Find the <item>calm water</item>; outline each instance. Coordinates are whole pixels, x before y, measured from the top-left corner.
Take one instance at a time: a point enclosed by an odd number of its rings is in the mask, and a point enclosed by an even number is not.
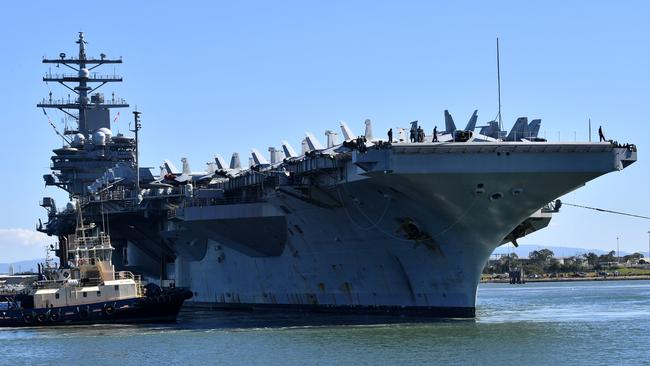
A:
[[[178,324],[169,326],[106,326],[15,329],[0,330],[0,365],[57,365],[70,364],[113,365],[169,364],[198,365],[228,364],[239,365],[324,365],[339,364],[362,365],[429,364],[524,365],[633,365],[650,364],[650,281],[623,281],[617,282],[542,283],[515,286],[498,284],[480,285],[478,315],[476,320],[444,321],[429,323],[392,324],[383,319],[384,324],[366,325],[351,325],[368,319],[340,317],[278,316],[204,312],[183,312]],[[337,323],[342,325],[319,325]]]

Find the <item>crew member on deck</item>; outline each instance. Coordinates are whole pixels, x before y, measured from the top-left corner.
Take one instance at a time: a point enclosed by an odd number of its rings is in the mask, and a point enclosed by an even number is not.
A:
[[[417,131],[415,126],[413,125],[410,130],[410,142],[416,142],[416,137]]]
[[[433,142],[438,142],[437,131],[437,126],[434,126],[433,135],[432,143]]]
[[[391,143],[393,142],[393,132],[391,127],[388,131],[388,142]]]
[[[602,128],[602,126],[599,126],[598,132],[599,134],[600,142],[606,141]]]

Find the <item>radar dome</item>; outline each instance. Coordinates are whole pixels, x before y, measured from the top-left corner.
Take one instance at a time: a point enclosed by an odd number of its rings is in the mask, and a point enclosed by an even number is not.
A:
[[[75,133],[72,143],[72,145],[77,146],[81,146],[84,144],[85,140],[85,136],[81,133],[77,133],[76,135]]]
[[[103,132],[99,131],[98,131],[94,133],[93,138],[93,143],[96,145],[101,146],[105,145],[106,141],[106,136]]]
[[[105,127],[101,127],[103,128],[98,129],[98,132],[101,132],[105,134],[106,140],[110,140],[112,136],[112,131],[109,129]]]
[[[79,70],[79,77],[88,78],[89,76],[89,70],[87,68],[83,68]]]

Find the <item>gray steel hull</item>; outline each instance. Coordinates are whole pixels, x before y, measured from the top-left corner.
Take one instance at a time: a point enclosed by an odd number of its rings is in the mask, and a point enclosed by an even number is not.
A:
[[[512,159],[503,163],[502,155],[478,153],[473,156],[422,154],[417,155],[393,154],[389,169],[365,172],[362,179],[336,185],[323,194],[339,204],[323,207],[278,191],[269,195],[267,212],[282,206],[288,234],[280,256],[252,256],[219,240],[221,227],[209,234],[211,224],[203,225],[208,238],[202,258],[177,257],[173,274],[177,285],[190,287],[195,293],[190,304],[224,308],[268,308],[374,312],[395,311],[454,317],[473,317],[476,303],[476,292],[482,269],[490,254],[515,227],[548,202],[607,172],[620,169],[621,156],[614,149],[606,151],[549,155],[545,153],[522,154],[523,163]],[[208,208],[195,208],[187,212],[186,225],[194,216],[200,222]],[[276,229],[252,225],[249,230],[263,237]],[[176,249],[181,254],[185,244],[177,242]],[[229,209],[238,210],[237,204]]]

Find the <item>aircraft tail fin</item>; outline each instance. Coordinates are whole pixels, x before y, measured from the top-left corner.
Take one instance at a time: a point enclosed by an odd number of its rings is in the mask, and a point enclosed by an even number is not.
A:
[[[445,129],[444,133],[447,134],[452,133],[457,129],[454,122],[452,117],[448,110],[444,110],[445,122]]]
[[[218,170],[226,170],[227,168],[226,162],[225,161],[221,155],[217,154],[215,156],[215,160],[216,166]]]
[[[527,129],[528,121],[527,117],[519,117],[516,121],[506,139],[508,141],[517,141],[522,138],[525,138]]]
[[[232,156],[231,159],[230,165],[230,169],[241,169],[241,164],[239,156],[239,154],[235,152]]]
[[[482,126],[480,132],[481,135],[487,136],[496,139],[500,137],[500,130],[499,125],[497,121],[488,121],[486,126]]]
[[[321,144],[311,132],[306,132],[306,140],[310,151],[311,150],[321,150],[324,148]]]
[[[205,165],[207,165],[206,170],[207,174],[210,175],[214,174],[216,171],[216,166],[214,162],[209,162]]]
[[[477,116],[478,110],[475,110],[469,120],[466,126],[465,130],[468,131],[473,131],[475,130],[478,116],[478,114]]]
[[[327,140],[327,147],[329,148],[334,146],[338,144],[338,138],[337,140],[338,135],[337,133],[330,130],[326,130],[325,133]]]
[[[372,141],[374,139],[372,127],[372,123],[370,119],[366,119],[365,122],[365,136],[368,141]]]
[[[539,132],[541,125],[541,119],[533,119],[528,126],[528,135],[530,138],[534,138],[538,137]]]
[[[253,160],[256,165],[269,165],[269,163],[267,159],[256,149],[252,148],[251,151]]]
[[[191,173],[191,171],[188,160],[187,158],[183,157],[182,159],[181,157],[182,167],[182,173],[188,175],[192,174]]]
[[[298,156],[298,155],[290,144],[285,140],[283,140],[282,143],[282,147],[284,151],[286,157],[289,158]]]
[[[167,174],[173,174],[177,175],[181,173],[180,172],[169,159],[165,159],[163,165],[164,169],[166,170]]]
[[[345,140],[347,141],[356,139],[357,136],[354,134],[345,121],[340,121],[340,127],[343,134]]]

